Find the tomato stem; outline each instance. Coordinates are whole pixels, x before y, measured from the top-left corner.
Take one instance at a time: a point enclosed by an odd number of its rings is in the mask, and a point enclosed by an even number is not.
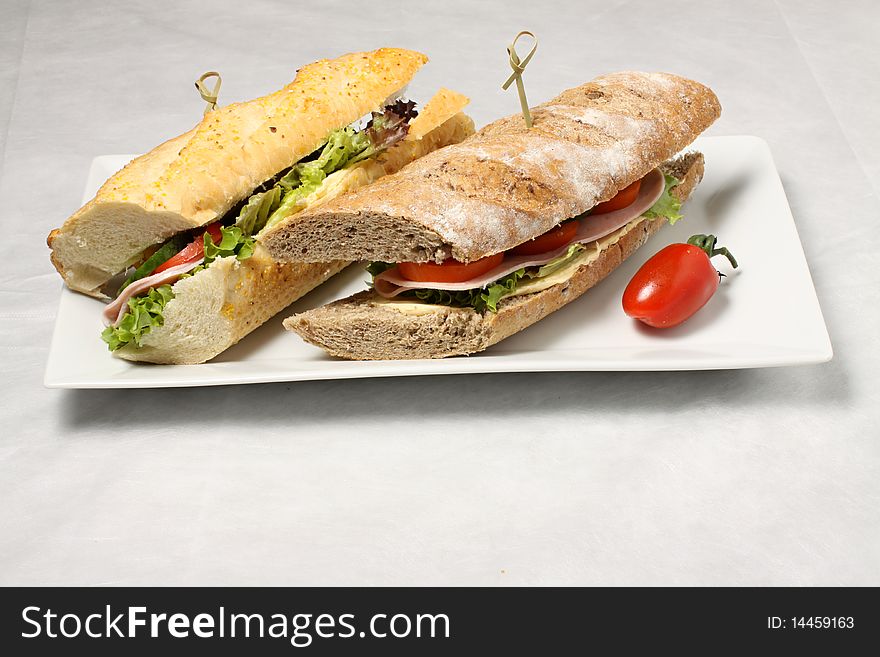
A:
[[[738,268],[738,263],[730,251],[726,247],[716,248],[717,238],[713,235],[708,235],[698,234],[690,237],[687,241],[688,244],[696,246],[705,252],[710,258],[718,255],[722,255],[726,257],[734,268]]]

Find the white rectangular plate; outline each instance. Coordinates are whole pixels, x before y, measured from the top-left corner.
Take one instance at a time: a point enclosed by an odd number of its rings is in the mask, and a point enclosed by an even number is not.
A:
[[[356,265],[323,285],[209,363],[190,366],[162,366],[131,363],[111,356],[100,339],[102,302],[63,289],[45,376],[46,386],[68,388],[123,388],[196,386],[303,380],[496,372],[646,370],[695,370],[764,367],[824,362],[832,358],[832,348],[788,203],[766,141],[751,136],[703,137],[693,145],[706,155],[706,175],[685,207],[685,219],[659,233],[600,284],[579,299],[530,328],[477,355],[439,360],[352,362],[333,359],[281,327],[282,318],[364,289],[368,275]],[[712,233],[736,255],[741,267],[734,272],[720,257],[716,265],[728,275],[709,304],[684,325],[663,331],[649,329],[623,315],[620,304],[621,292],[640,265],[664,245],[685,240],[694,233]],[[84,198],[90,199],[103,181],[130,160],[132,156],[102,156],[93,161]]]

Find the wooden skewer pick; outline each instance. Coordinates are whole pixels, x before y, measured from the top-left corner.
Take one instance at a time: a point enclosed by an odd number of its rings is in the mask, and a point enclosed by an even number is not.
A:
[[[195,85],[201,97],[207,104],[204,113],[217,109],[217,101],[222,81],[220,74],[215,71],[209,71],[200,76]],[[216,78],[216,82],[213,88],[209,90],[205,82],[207,79],[212,77]]]
[[[527,128],[532,128],[532,119],[528,104],[522,79],[522,74],[528,64],[531,60],[538,46],[538,41],[534,34],[528,31],[521,31],[516,36],[510,46],[506,47],[509,57],[509,63],[514,72],[508,78],[502,86],[502,90],[507,90],[515,80],[523,114]],[[534,44],[525,58],[521,60],[515,51],[515,47],[518,39],[523,36],[530,36],[534,40]]]

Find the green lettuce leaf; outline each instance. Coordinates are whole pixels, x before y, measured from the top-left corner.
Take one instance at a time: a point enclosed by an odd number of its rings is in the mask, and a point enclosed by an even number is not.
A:
[[[550,275],[563,268],[587,248],[586,246],[580,243],[575,243],[570,245],[566,253],[550,261],[539,268],[535,271],[528,274],[529,278],[540,278]]]
[[[497,312],[497,303],[504,297],[515,291],[519,280],[525,276],[526,272],[526,268],[521,268],[496,281],[487,287],[485,292],[480,295],[480,299],[485,303],[485,308],[494,313]]]
[[[644,215],[649,218],[668,218],[670,226],[683,217],[681,213],[681,202],[671,194],[671,189],[680,184],[679,180],[673,176],[668,174],[664,174],[665,181],[664,190],[661,196]]]
[[[476,308],[482,303],[480,297],[481,289],[457,291],[447,290],[425,289],[420,289],[400,294],[400,298],[415,297],[429,304],[443,305],[455,307],[471,307]]]
[[[252,256],[255,248],[255,238],[248,236],[237,224],[229,227],[221,227],[221,240],[215,245],[207,231],[204,236],[204,261],[201,267],[207,267],[210,263],[219,258],[235,256],[239,260],[244,260]]]
[[[128,310],[123,317],[119,325],[115,327],[107,327],[103,332],[101,337],[108,345],[109,351],[114,351],[132,342],[138,346],[142,346],[143,337],[151,331],[153,327],[162,326],[164,322],[163,313],[165,306],[174,296],[170,285],[166,284],[150,290],[147,294],[131,298],[128,302]]]
[[[484,288],[478,288],[459,291],[428,289],[418,289],[400,296],[413,296],[429,304],[444,305],[456,307],[470,307],[481,313],[487,310],[497,313],[497,305],[501,298],[515,290],[519,280],[526,276],[526,270],[523,268],[509,274]]]
[[[180,280],[192,276],[208,267],[214,260],[225,257],[235,257],[239,260],[245,260],[253,255],[255,248],[255,238],[246,235],[237,225],[228,227],[221,227],[221,241],[215,245],[207,232],[203,237],[204,243],[204,259],[202,263],[187,273],[180,275]]]
[[[248,236],[258,233],[267,223],[269,216],[281,205],[282,190],[278,185],[269,190],[253,195],[241,210],[236,220],[235,225],[241,228],[242,232]]]

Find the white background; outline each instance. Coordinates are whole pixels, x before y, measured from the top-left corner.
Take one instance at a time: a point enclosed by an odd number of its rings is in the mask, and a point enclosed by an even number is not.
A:
[[[0,10],[0,212],[5,246],[0,278],[0,342],[3,370],[0,394],[0,584],[880,584],[880,481],[877,263],[879,157],[880,51],[875,41],[880,14],[874,2],[695,2],[376,2],[68,3],[1,0]],[[477,125],[517,110],[516,94],[499,90],[508,72],[504,46],[519,29],[532,29],[542,42],[525,78],[533,105],[603,72],[630,68],[673,71],[710,84],[722,100],[725,112],[708,134],[756,134],[769,141],[785,185],[835,349],[834,361],[820,366],[729,372],[479,375],[169,390],[69,391],[44,389],[40,384],[60,290],[44,237],[78,206],[90,160],[103,153],[142,152],[192,126],[203,110],[191,82],[205,69],[223,72],[222,104],[256,96],[286,83],[303,62],[388,44],[422,50],[433,59],[410,86],[413,97],[426,98],[441,84],[467,93]]]

